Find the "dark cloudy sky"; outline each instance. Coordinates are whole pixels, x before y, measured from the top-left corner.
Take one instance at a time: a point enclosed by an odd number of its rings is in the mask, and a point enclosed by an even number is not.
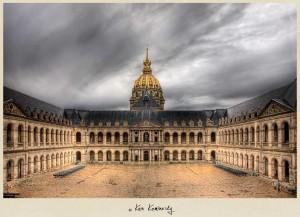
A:
[[[277,87],[283,86],[296,78],[296,7],[286,4],[4,4],[4,85],[64,108],[103,109],[129,109],[129,99],[134,81],[140,75],[146,47],[148,46],[153,68],[154,75],[160,80],[166,101],[165,109],[191,109],[195,110],[224,108],[228,107]]]

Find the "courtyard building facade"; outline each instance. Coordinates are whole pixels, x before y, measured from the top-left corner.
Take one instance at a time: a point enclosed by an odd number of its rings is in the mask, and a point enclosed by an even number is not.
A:
[[[35,174],[57,170],[77,162],[86,163],[115,163],[197,162],[204,161],[222,165],[279,181],[290,187],[296,187],[297,180],[296,151],[296,131],[297,127],[296,118],[296,79],[289,84],[229,108],[212,110],[190,111],[172,111],[164,110],[165,101],[162,89],[158,80],[152,73],[151,62],[147,53],[142,74],[135,82],[129,102],[130,106],[130,111],[97,111],[70,109],[63,109],[6,87],[4,87],[4,129],[3,133],[4,171],[4,183],[6,184],[25,179]]]

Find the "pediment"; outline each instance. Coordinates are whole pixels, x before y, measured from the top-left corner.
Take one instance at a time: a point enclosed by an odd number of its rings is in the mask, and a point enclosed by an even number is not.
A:
[[[25,115],[19,107],[13,102],[7,102],[5,103],[4,104],[4,114],[16,115],[17,116],[25,117]]]
[[[134,127],[141,127],[146,128],[144,127],[149,128],[156,127],[160,127],[160,125],[159,125],[147,120],[140,122],[134,125]]]
[[[258,116],[262,117],[266,117],[269,116],[276,115],[288,112],[291,112],[292,110],[289,106],[285,105],[274,100],[271,100],[265,107],[262,111],[260,115]]]

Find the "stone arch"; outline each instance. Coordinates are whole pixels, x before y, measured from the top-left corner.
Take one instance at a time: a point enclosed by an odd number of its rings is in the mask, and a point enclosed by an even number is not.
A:
[[[269,167],[269,161],[267,157],[264,157],[263,160],[264,169],[264,173],[262,173],[266,176],[269,176],[269,170],[268,165]]]
[[[7,134],[6,141],[8,146],[12,145],[13,143],[13,124],[11,123],[10,122],[7,126]]]
[[[106,159],[107,161],[111,161],[112,159],[112,154],[110,150],[106,152]]]
[[[117,151],[115,151],[114,156],[114,161],[120,161],[120,153],[117,149]]]
[[[189,160],[192,161],[194,160],[194,155],[195,157],[194,150],[190,150],[189,153]]]
[[[81,143],[81,133],[80,132],[76,132],[76,143]]]
[[[82,152],[78,151],[76,153],[76,162],[81,162],[81,153]],[[58,154],[57,153],[57,155],[58,155]],[[57,158],[57,160],[58,160],[58,159]]]
[[[164,135],[164,142],[167,144],[171,143],[170,142],[170,136],[169,132],[166,132]]]
[[[173,134],[173,144],[178,144],[178,134],[179,133],[175,132]]]
[[[46,170],[48,170],[52,167],[49,166],[51,166],[50,161],[50,156],[48,153],[46,156]]]
[[[14,162],[12,159],[8,161],[6,165],[6,181],[10,181],[14,179]]]
[[[52,154],[51,157],[51,168],[54,168],[56,166],[55,163],[55,154]]]
[[[250,156],[250,170],[254,171],[255,168],[254,164],[255,166],[255,161],[254,156],[252,153]]]
[[[124,132],[123,135],[123,143],[126,144],[128,143],[128,139],[129,137],[127,132]]]
[[[28,157],[28,166],[27,173],[30,174],[31,174],[32,171],[31,166],[32,162],[31,157]]]
[[[181,161],[186,161],[187,156],[185,155],[187,155],[185,150],[182,150],[181,153]]]
[[[90,162],[94,162],[95,160],[95,153],[92,149],[89,154],[90,156]]]
[[[286,121],[284,121],[282,125],[283,126],[282,128],[283,134],[282,139],[283,137],[283,144],[289,144],[290,140],[290,130],[289,123]]]
[[[272,126],[273,141],[273,144],[271,145],[276,145],[277,147],[278,143],[278,127],[277,123],[273,123]]]
[[[129,159],[129,155],[128,151],[124,150],[126,151],[123,151],[123,161],[128,161]]]
[[[202,144],[203,142],[203,136],[202,132],[199,132],[197,136],[197,138],[198,144]]]
[[[288,182],[289,182],[290,176],[290,163],[289,161],[284,159],[282,162],[282,169],[283,167],[282,173],[282,177],[283,181]]]
[[[19,124],[18,129],[18,144],[23,144],[24,140],[24,128],[22,124]]]
[[[103,142],[103,133],[102,132],[98,132],[97,138],[98,140],[98,144],[102,144]]]
[[[95,142],[95,133],[94,132],[90,132],[89,139],[91,144],[94,144]]]
[[[210,154],[211,158],[211,160],[214,164],[216,160],[216,153],[213,149]]]
[[[170,159],[170,153],[167,149],[165,152],[164,150],[164,159],[165,161],[169,161]]]
[[[186,144],[186,134],[187,133],[183,132],[181,134],[181,144]]]
[[[103,161],[103,152],[102,151],[98,151],[98,161]]]
[[[275,158],[273,158],[271,162],[272,168],[272,178],[277,179],[278,179],[278,169],[279,165],[278,164],[278,160]]]
[[[203,160],[203,151],[202,150],[198,150],[197,155],[197,159],[199,160]]]
[[[179,151],[175,150],[173,152],[173,161],[178,161],[178,152]]]
[[[190,144],[194,144],[195,142],[195,136],[194,132],[190,132],[189,137],[189,142]]]
[[[211,134],[211,143],[214,143],[212,144],[216,143],[216,134],[217,133],[213,132]]]
[[[40,158],[40,172],[43,172],[45,169],[45,164],[44,166],[45,160],[45,159],[44,155],[41,155]]]
[[[112,140],[112,134],[109,132],[107,132],[106,135],[106,143],[110,144]]]
[[[119,132],[115,132],[114,136],[115,138],[114,143],[116,144],[120,144],[120,133]]]

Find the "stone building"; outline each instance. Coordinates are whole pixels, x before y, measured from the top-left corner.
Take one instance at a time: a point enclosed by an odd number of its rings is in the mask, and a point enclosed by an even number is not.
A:
[[[147,54],[142,75],[135,81],[130,100],[130,111],[97,111],[70,109],[63,109],[8,88],[4,86],[4,130],[3,134],[4,170],[4,183],[14,182],[39,173],[56,170],[79,161],[83,163],[131,163],[146,162],[150,163],[167,162],[207,162],[221,164],[272,179],[277,179],[289,186],[296,187],[296,80],[289,84],[229,108],[197,111],[164,111],[164,101],[163,92],[158,80],[152,74],[151,63]]]

